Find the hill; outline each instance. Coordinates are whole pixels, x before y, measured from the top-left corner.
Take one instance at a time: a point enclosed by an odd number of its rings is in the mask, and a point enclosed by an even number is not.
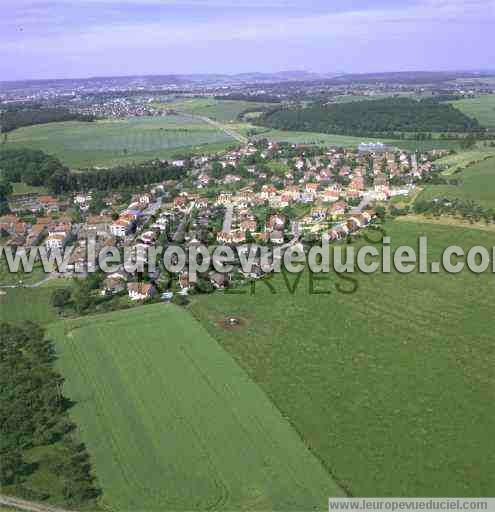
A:
[[[436,132],[467,133],[481,131],[482,128],[478,121],[467,116],[449,104],[445,104],[426,101],[418,101],[408,98],[387,98],[381,100],[340,103],[323,105],[318,104],[307,107],[278,109],[272,111],[260,117],[258,123],[265,126],[277,129],[303,131],[362,136],[381,136],[398,134],[406,132],[416,132],[427,133]]]

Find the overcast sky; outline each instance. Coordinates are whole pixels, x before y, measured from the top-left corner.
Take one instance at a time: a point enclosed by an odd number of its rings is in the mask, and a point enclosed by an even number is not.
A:
[[[233,73],[255,71],[305,70],[320,72],[365,72],[376,71],[482,69],[495,68],[495,0],[167,0],[0,0],[0,81],[30,78],[59,78],[137,74],[199,73]]]

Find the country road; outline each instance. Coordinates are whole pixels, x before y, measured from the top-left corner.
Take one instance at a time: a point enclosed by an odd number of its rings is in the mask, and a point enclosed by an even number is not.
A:
[[[181,115],[189,116],[190,117],[201,120],[206,123],[222,131],[239,142],[243,144],[247,144],[249,142],[248,138],[243,136],[236,132],[230,129],[226,126],[212,119],[205,116],[195,115],[188,113],[180,112]]]
[[[32,512],[70,512],[66,509],[62,509],[45,505],[16,498],[4,495],[0,495],[0,507],[2,506],[9,507]]]

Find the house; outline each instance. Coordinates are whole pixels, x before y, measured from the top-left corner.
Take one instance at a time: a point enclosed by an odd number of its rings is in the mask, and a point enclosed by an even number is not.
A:
[[[268,217],[266,225],[268,230],[279,230],[279,231],[284,229],[286,222],[286,218],[284,215],[280,214],[273,214]]]
[[[280,245],[284,243],[284,236],[282,231],[272,231],[270,234],[270,241],[274,244]]]
[[[229,279],[229,275],[224,273],[213,272],[210,276],[210,280],[213,285],[216,289],[224,289],[228,287]]]
[[[48,250],[58,249],[61,250],[64,246],[67,239],[67,234],[57,233],[59,234],[53,234],[49,235],[45,242],[45,244]]]
[[[338,201],[330,206],[329,211],[330,215],[341,215],[345,214],[346,208],[346,203],[342,201]]]
[[[153,297],[157,293],[155,288],[152,284],[140,282],[138,283],[129,283],[127,286],[129,298],[132,300],[145,300]]]
[[[126,290],[127,284],[125,280],[120,278],[114,277],[108,277],[103,284],[103,288],[102,295],[114,295],[122,292]]]
[[[121,218],[116,221],[110,225],[110,232],[113,236],[122,238],[126,236],[131,231],[132,223],[128,220],[127,220]]]

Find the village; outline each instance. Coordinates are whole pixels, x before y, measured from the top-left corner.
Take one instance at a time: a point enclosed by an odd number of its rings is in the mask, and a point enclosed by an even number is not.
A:
[[[72,246],[73,250],[67,271],[51,277],[86,277],[95,270],[87,260],[87,248],[90,243],[96,251],[112,246],[130,248],[136,256],[141,248],[175,245],[189,251],[202,244],[212,247],[219,244],[234,247],[249,244],[286,248],[299,243],[304,249],[325,239],[335,242],[347,239],[372,222],[376,215],[376,206],[386,204],[392,197],[412,194],[420,181],[434,170],[434,161],[442,152],[418,154],[395,150],[380,144],[361,144],[358,149],[321,149],[310,146],[283,144],[259,141],[216,156],[201,156],[172,162],[173,166],[184,169],[184,178],[146,186],[142,190],[102,192],[90,190],[63,197],[33,194],[14,196],[9,204],[11,213],[0,217],[0,232],[3,245],[26,251],[41,245],[50,250]],[[257,265],[249,275],[244,275],[238,265],[230,274],[220,274],[212,270],[192,281],[186,270],[177,275],[167,275],[163,268],[143,275],[131,274],[123,268],[101,279],[101,294],[109,296],[127,294],[131,300],[140,301],[159,296],[164,300],[170,300],[175,292],[184,296],[193,291],[209,292],[263,277],[261,266]]]

